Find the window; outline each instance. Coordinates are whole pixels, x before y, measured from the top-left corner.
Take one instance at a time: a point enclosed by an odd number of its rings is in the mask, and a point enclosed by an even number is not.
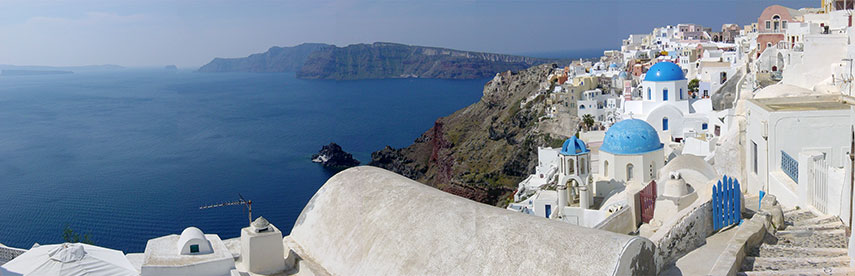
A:
[[[758,158],[757,154],[758,154],[757,144],[752,139],[752,157],[751,155],[753,165],[752,166],[752,170],[756,175],[758,172]]]
[[[766,20],[765,23],[765,28],[768,29],[766,30],[771,29],[771,22],[768,20]]]
[[[668,99],[668,91],[667,89],[663,89],[663,101],[667,101]]]
[[[603,175],[607,177],[608,177],[608,173],[609,165],[608,161],[604,161],[603,170]]]
[[[192,244],[194,245],[190,245],[190,253],[198,253],[199,251],[199,245],[197,244]]]
[[[568,175],[575,174],[575,167],[574,160],[572,159],[568,159],[566,165],[566,174]]]
[[[630,162],[630,164],[627,164],[626,169],[626,180],[629,181],[633,180],[633,166]]]
[[[581,175],[584,175],[586,172],[586,163],[584,158],[581,158],[579,164],[579,171]]]
[[[684,99],[683,93],[683,89],[681,88],[680,87],[679,94],[679,99],[682,100]]]
[[[652,100],[652,92],[651,88],[648,88],[647,92],[648,100]]]
[[[649,175],[651,179],[653,179],[655,174],[654,166],[654,162],[651,161],[651,162],[649,166]]]
[[[708,128],[708,124],[706,123],[702,123],[702,130],[707,130]]]
[[[669,129],[668,122],[668,118],[666,117],[662,119],[662,130],[665,131]]]
[[[782,21],[782,29],[787,29],[787,21],[785,20],[786,21]]]

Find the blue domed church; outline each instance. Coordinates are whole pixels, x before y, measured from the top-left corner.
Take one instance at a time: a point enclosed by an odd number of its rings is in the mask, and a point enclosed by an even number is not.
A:
[[[639,119],[626,119],[613,124],[605,134],[603,143],[599,150],[599,171],[594,188],[595,195],[602,197],[606,196],[623,185],[630,185],[634,184],[645,185],[655,178],[658,170],[664,166],[664,146],[661,142],[658,133],[651,124]]]
[[[706,126],[708,122],[708,113],[712,111],[711,101],[707,99],[689,99],[688,82],[680,66],[672,62],[664,61],[655,64],[646,72],[641,85],[641,99],[635,99],[624,104],[624,117],[640,119],[648,122],[656,131],[668,134],[676,140],[681,140],[687,132],[701,133],[706,132]]]

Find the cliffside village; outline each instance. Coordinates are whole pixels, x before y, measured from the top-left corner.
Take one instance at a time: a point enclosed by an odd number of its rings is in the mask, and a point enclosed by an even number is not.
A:
[[[128,253],[82,244],[37,245],[28,250],[0,246],[0,275],[38,275],[44,269],[85,271],[94,266],[117,275],[326,275],[330,274],[455,275],[482,274],[659,275],[855,275],[855,235],[850,231],[852,223],[855,147],[855,95],[852,86],[855,54],[854,1],[822,0],[816,8],[793,9],[778,5],[767,6],[751,25],[726,24],[717,29],[691,24],[658,27],[647,34],[631,34],[617,50],[606,51],[598,61],[555,66],[552,74],[541,82],[542,90],[519,104],[542,97],[548,106],[547,119],[563,112],[581,118],[580,129],[559,148],[539,147],[537,169],[520,184],[507,211],[450,195],[378,168],[356,167],[335,175],[317,192],[287,237],[261,217],[242,230],[239,238],[225,240],[190,226],[183,233],[149,240],[144,253]]]

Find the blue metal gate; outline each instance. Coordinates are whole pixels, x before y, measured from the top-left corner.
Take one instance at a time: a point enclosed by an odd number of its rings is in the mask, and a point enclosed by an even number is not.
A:
[[[718,230],[727,226],[742,222],[741,213],[741,192],[738,180],[725,176],[712,187],[712,202],[713,226],[714,230]]]

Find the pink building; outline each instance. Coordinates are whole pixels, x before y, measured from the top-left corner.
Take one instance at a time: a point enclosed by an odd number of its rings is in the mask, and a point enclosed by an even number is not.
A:
[[[773,5],[764,9],[757,21],[757,25],[758,39],[757,37],[758,48],[757,57],[768,47],[775,45],[784,39],[788,23],[793,22],[802,22],[802,12],[797,10],[777,5]]]

